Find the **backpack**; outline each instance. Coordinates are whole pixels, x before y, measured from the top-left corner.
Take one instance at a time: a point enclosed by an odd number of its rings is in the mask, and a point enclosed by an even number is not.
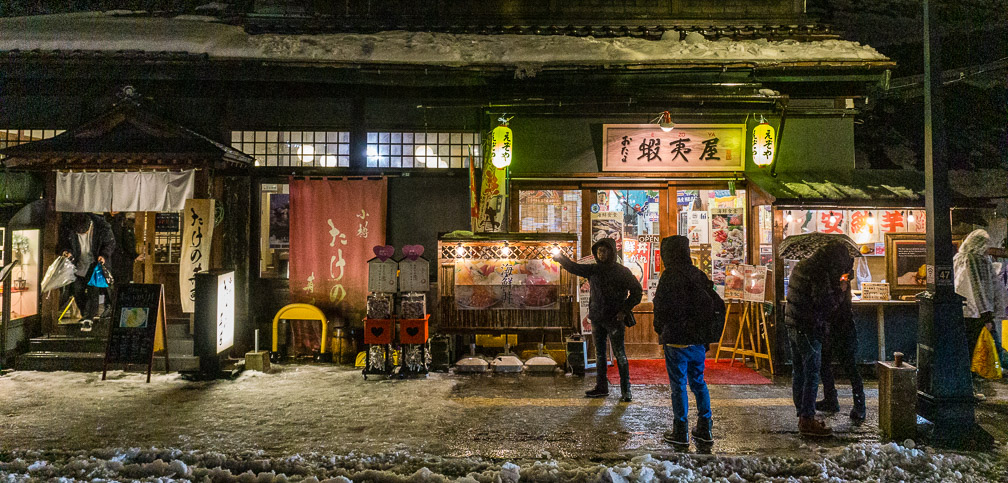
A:
[[[724,300],[712,286],[708,290],[708,294],[710,298],[711,313],[708,326],[707,339],[708,343],[719,343],[722,334],[724,330],[726,313],[726,306]]]

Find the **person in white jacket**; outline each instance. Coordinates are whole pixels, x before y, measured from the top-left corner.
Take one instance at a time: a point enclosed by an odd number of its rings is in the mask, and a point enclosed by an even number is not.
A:
[[[986,327],[992,334],[996,333],[994,327],[995,315],[999,318],[1005,313],[1005,295],[994,268],[993,260],[988,253],[990,237],[984,229],[977,229],[970,233],[961,244],[957,253],[953,259],[955,291],[966,299],[963,312],[969,354],[972,354],[982,329]],[[983,399],[982,393],[975,390],[978,399]]]

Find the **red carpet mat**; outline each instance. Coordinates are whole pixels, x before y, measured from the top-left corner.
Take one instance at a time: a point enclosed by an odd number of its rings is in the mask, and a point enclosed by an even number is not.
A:
[[[772,384],[770,380],[754,370],[737,362],[729,367],[729,361],[723,359],[719,362],[715,363],[713,359],[706,359],[704,377],[708,385],[749,385]],[[660,384],[667,385],[669,382],[664,360],[660,359],[652,360],[630,360],[630,379],[632,384]],[[608,369],[608,376],[610,383],[618,386],[619,382],[618,368],[613,364]]]

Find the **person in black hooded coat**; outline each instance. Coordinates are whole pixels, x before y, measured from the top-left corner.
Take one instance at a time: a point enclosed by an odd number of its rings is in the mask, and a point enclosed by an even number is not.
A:
[[[597,357],[597,376],[595,388],[586,392],[586,397],[604,397],[608,395],[607,360],[607,342],[611,341],[614,357],[620,374],[621,400],[629,403],[632,399],[630,388],[629,367],[625,351],[624,339],[626,324],[633,321],[632,310],[642,299],[643,291],[640,283],[630,270],[617,261],[617,249],[615,241],[610,238],[603,238],[592,245],[592,252],[596,260],[596,264],[580,264],[571,260],[561,252],[553,257],[562,267],[571,273],[588,279],[590,285],[589,318],[592,324],[592,331]]]
[[[853,259],[843,242],[833,242],[822,247],[808,258],[799,262],[790,275],[786,298],[785,318],[792,355],[793,371],[792,393],[799,421],[799,433],[809,436],[831,436],[833,431],[821,420],[815,418],[815,406],[822,360],[822,346],[828,334],[830,319],[835,316],[843,301],[849,294],[844,285],[853,267]]]
[[[715,319],[724,317],[724,304],[707,275],[692,264],[688,238],[677,235],[664,238],[661,244],[661,254],[663,269],[653,300],[654,328],[663,347],[670,385],[674,419],[672,431],[665,434],[664,439],[670,444],[681,447],[689,445],[687,383],[695,398],[698,413],[693,435],[698,446],[713,444],[711,407],[709,392],[703,377],[706,351],[710,343],[720,335],[720,326]]]

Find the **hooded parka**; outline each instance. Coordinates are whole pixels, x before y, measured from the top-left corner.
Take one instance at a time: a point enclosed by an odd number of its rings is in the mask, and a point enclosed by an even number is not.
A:
[[[593,324],[600,325],[611,331],[622,329],[623,323],[617,320],[617,313],[624,312],[629,318],[631,310],[641,301],[643,293],[640,283],[630,270],[617,261],[617,250],[615,241],[610,238],[603,238],[592,245],[592,253],[596,260],[596,264],[579,264],[566,257],[559,257],[558,261],[563,268],[574,274],[588,279],[590,286],[589,318]],[[607,263],[598,262],[598,248],[603,245],[607,246],[613,254],[612,260]]]
[[[714,291],[713,284],[706,274],[692,264],[690,255],[689,240],[683,236],[675,235],[663,239],[661,245],[661,254],[663,269],[655,295],[653,311],[654,315],[654,330],[659,336],[660,344],[691,345],[712,343],[712,322],[715,316],[715,301],[721,303],[723,312],[723,301]]]

